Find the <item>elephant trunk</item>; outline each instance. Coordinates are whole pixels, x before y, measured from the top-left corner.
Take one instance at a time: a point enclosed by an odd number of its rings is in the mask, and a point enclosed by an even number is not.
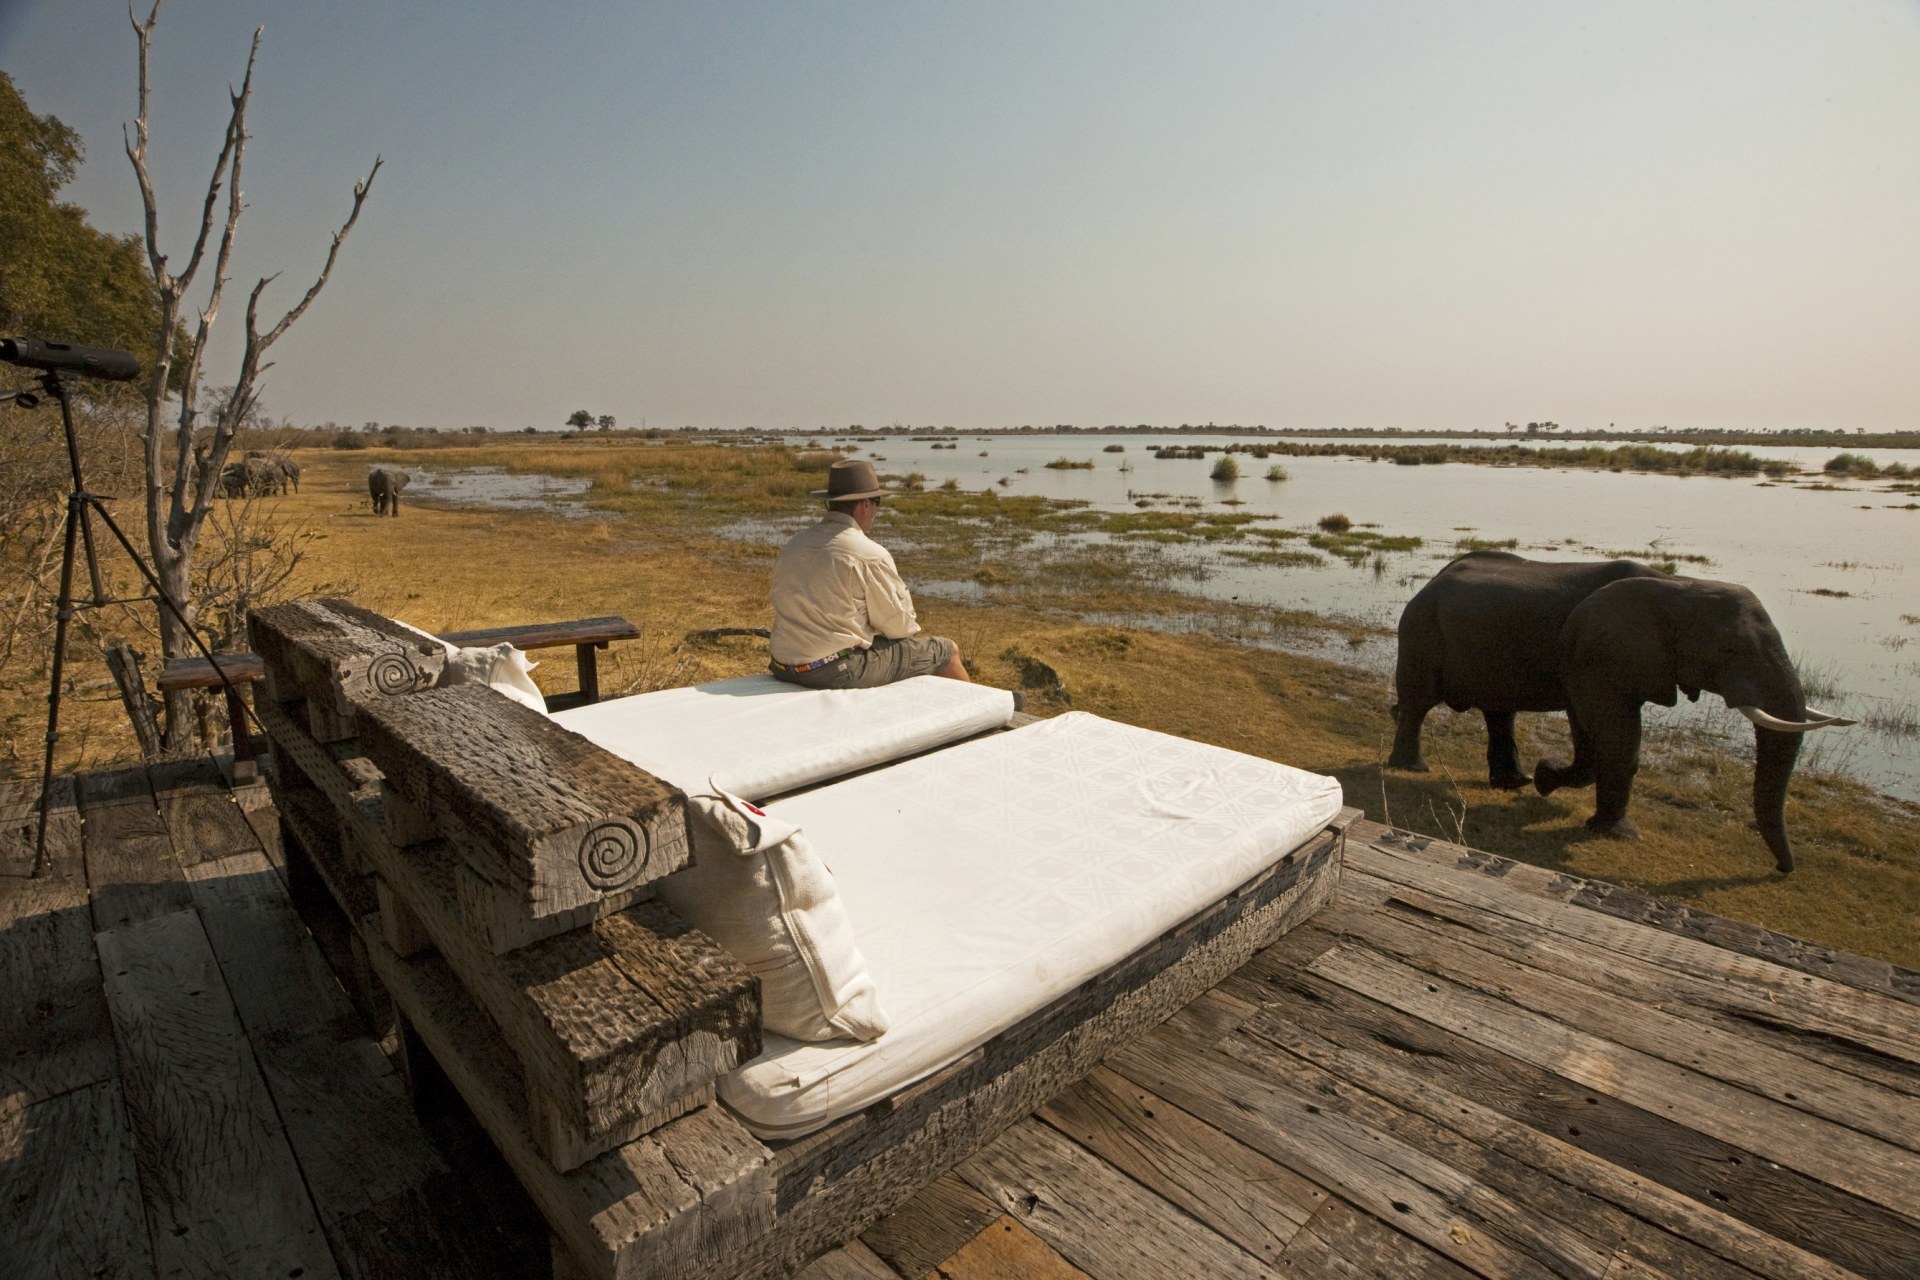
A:
[[[1779,732],[1755,726],[1756,750],[1753,790],[1753,811],[1760,833],[1775,857],[1777,869],[1784,873],[1794,869],[1794,858],[1786,830],[1784,808],[1790,778],[1794,768],[1803,735],[1795,732]]]
[[[1766,673],[1753,680],[1737,682],[1745,687],[1721,689],[1722,695],[1755,724],[1755,760],[1753,786],[1753,814],[1760,833],[1775,857],[1777,869],[1784,873],[1794,869],[1794,857],[1786,829],[1784,810],[1789,782],[1806,732],[1839,720],[1825,712],[1810,712],[1798,679],[1782,648]]]

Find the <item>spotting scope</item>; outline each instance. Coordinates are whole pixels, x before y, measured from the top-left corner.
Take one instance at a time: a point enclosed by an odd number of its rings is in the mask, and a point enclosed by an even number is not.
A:
[[[138,378],[141,372],[140,362],[132,354],[116,349],[80,345],[29,337],[0,339],[0,361],[55,373],[64,373],[107,380],[123,381]]]

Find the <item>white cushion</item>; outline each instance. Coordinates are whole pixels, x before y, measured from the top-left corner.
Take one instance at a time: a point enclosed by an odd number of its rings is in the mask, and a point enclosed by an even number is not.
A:
[[[868,690],[808,690],[763,674],[619,698],[556,712],[554,721],[689,793],[705,790],[709,780],[728,791],[755,801],[1006,725],[1015,711],[1011,692],[927,675]]]
[[[1237,752],[1076,713],[962,744],[773,803],[769,815],[804,826],[830,855],[840,898],[892,1018],[891,1030],[873,1042],[809,1044],[769,1035],[762,1055],[721,1079],[720,1096],[762,1137],[792,1137],[865,1107],[938,1070],[1105,970],[1270,867],[1326,825],[1343,802],[1338,781]]]
[[[447,663],[439,684],[445,686],[467,683],[483,683],[512,700],[548,715],[543,695],[529,674],[537,664],[530,662],[523,651],[506,642],[489,647],[459,647],[449,644]]]
[[[544,696],[529,674],[539,664],[530,662],[523,651],[506,642],[487,647],[461,647],[403,621],[394,619],[397,625],[443,647],[448,658],[437,686],[450,686],[468,683],[485,684],[512,700],[548,716]]]
[[[690,797],[693,865],[660,881],[659,896],[685,919],[717,942],[761,980],[764,1027],[799,1042],[846,1037],[869,1041],[886,1031],[888,1022],[830,874],[796,825],[768,814],[741,798],[723,793]]]

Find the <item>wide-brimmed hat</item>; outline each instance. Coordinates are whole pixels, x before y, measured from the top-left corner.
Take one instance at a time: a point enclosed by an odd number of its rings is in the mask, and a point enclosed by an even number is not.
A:
[[[885,491],[880,485],[872,464],[865,460],[844,459],[833,462],[829,470],[828,489],[812,491],[810,496],[833,501],[851,501],[884,496]]]

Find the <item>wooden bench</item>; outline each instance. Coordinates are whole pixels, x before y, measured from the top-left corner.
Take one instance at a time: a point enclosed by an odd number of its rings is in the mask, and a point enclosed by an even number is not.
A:
[[[622,616],[602,616],[571,621],[459,631],[440,634],[442,640],[463,647],[485,647],[507,642],[524,651],[573,645],[576,655],[577,690],[547,696],[550,711],[600,701],[597,653],[613,641],[639,638],[638,628]],[[155,684],[161,693],[220,687],[224,692],[236,763],[247,762],[246,773],[251,776],[255,753],[240,688],[261,679],[266,666],[260,657],[252,652],[217,654],[210,660],[201,656],[167,660]]]
[[[1338,885],[1350,812],[1237,890],[934,1075],[865,1110],[795,1140],[759,1140],[712,1097],[716,1079],[760,1052],[759,985],[735,960],[653,898],[654,884],[687,860],[685,795],[524,707],[478,686],[431,687],[435,650],[381,617],[337,601],[282,606],[253,614],[250,633],[262,661],[259,711],[272,745],[269,776],[294,841],[355,923],[369,970],[392,1000],[410,1075],[450,1078],[547,1218],[556,1238],[556,1277],[784,1275],[853,1236],[1088,1070],[1117,1046],[1157,1024],[1319,908]]]

